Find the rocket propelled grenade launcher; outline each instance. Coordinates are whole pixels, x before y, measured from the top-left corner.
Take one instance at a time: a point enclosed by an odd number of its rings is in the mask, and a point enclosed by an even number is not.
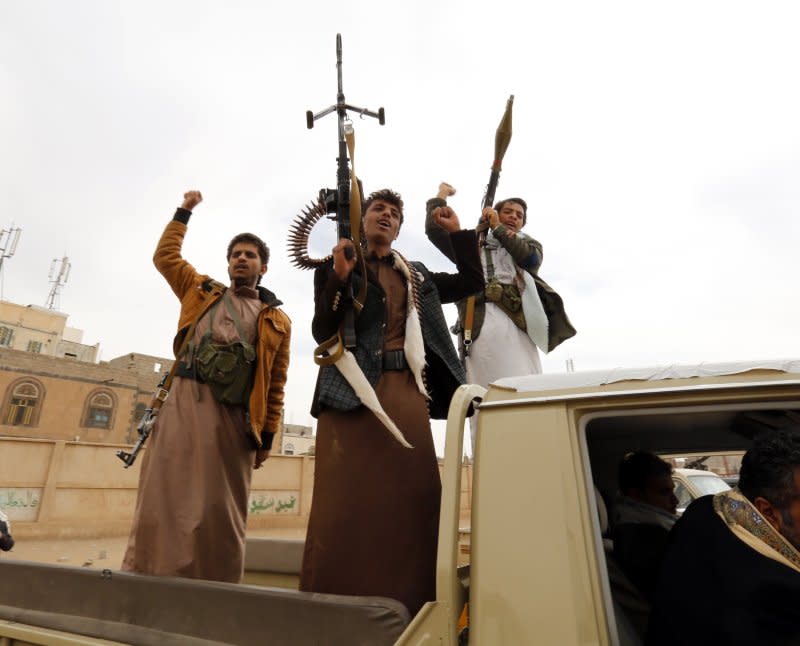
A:
[[[483,201],[482,208],[493,206],[496,191],[502,166],[502,162],[511,140],[512,134],[512,111],[514,95],[511,95],[507,102],[506,110],[496,131],[494,161],[491,168],[491,172],[489,181]],[[482,231],[488,227],[482,222]]]
[[[493,206],[497,187],[502,166],[502,162],[511,140],[512,132],[512,111],[514,95],[510,95],[504,114],[496,131],[494,160],[491,169],[490,177],[482,204],[482,209]],[[462,360],[469,355],[472,339],[475,305],[475,296],[473,295],[467,298],[464,328],[462,334],[463,342],[461,348],[461,354]],[[476,231],[482,241],[489,227],[489,222],[482,219],[476,227]]]

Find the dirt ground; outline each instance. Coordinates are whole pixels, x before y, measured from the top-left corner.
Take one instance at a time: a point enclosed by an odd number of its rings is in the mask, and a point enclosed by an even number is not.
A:
[[[23,560],[100,569],[119,569],[127,543],[127,535],[118,537],[59,539],[18,539],[12,551],[0,553],[0,559]],[[305,529],[272,529],[270,530],[253,530],[247,533],[248,537],[266,537],[304,539]]]

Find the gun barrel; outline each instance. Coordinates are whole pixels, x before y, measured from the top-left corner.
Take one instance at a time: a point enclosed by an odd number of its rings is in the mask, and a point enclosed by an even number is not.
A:
[[[489,183],[488,183],[482,206],[484,208],[493,206],[500,173],[499,167],[496,171],[493,167],[490,177]]]
[[[337,70],[338,86],[337,103],[343,105],[344,101],[342,73],[342,43],[341,34],[337,33],[336,40]]]

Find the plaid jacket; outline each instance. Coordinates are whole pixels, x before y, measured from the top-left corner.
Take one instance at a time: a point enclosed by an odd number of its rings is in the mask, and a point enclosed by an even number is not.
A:
[[[459,274],[430,272],[421,262],[409,262],[423,277],[419,292],[422,334],[425,347],[426,377],[430,398],[430,417],[437,419],[446,418],[451,397],[456,388],[465,382],[466,376],[456,353],[442,309],[442,303],[454,302],[484,288],[483,275],[477,251],[477,240],[474,229],[451,234]],[[384,292],[373,273],[368,268],[366,304],[355,322],[357,344],[352,353],[373,388],[377,383],[382,372],[383,326],[385,315]],[[315,339],[321,343],[335,334],[341,324],[343,308],[337,306],[343,297],[345,285],[336,279],[331,262],[315,270],[315,313],[312,329]],[[311,413],[317,418],[324,406],[346,411],[356,409],[362,403],[335,366],[322,366],[319,372]],[[357,294],[363,277],[355,271],[352,276],[353,290]]]

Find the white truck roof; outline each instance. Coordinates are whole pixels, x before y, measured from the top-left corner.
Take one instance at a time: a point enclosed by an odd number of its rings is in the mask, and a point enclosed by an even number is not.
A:
[[[530,392],[573,389],[592,387],[627,381],[653,381],[699,377],[714,377],[739,374],[757,370],[769,370],[785,373],[800,373],[800,359],[786,359],[784,360],[771,360],[681,365],[675,364],[662,366],[635,368],[615,368],[604,370],[568,373],[539,374],[502,378],[492,383],[497,387],[518,392]]]

